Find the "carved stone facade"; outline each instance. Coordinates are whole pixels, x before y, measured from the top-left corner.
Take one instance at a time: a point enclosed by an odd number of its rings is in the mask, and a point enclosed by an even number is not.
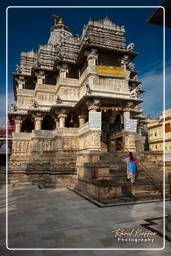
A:
[[[78,37],[74,37],[70,30],[65,24],[61,23],[56,24],[51,28],[50,37],[46,45],[40,45],[38,52],[22,52],[20,62],[15,73],[13,73],[14,90],[14,94],[16,101],[16,107],[9,113],[9,117],[15,121],[15,132],[13,136],[12,154],[10,160],[10,171],[17,164],[30,170],[32,164],[40,162],[45,164],[49,163],[49,170],[73,169],[74,163],[77,152],[98,152],[103,151],[102,144],[108,153],[111,148],[111,136],[117,146],[112,149],[118,151],[122,149],[118,147],[120,141],[124,150],[136,151],[135,142],[135,136],[136,132],[133,134],[125,131],[125,122],[129,119],[137,119],[139,125],[143,118],[141,114],[142,110],[138,106],[143,100],[138,97],[143,91],[132,61],[137,55],[133,50],[134,46],[133,42],[126,47],[124,34],[125,30],[123,26],[119,26],[113,23],[107,18],[97,21],[90,21],[84,26],[82,36]],[[100,111],[100,123],[95,119],[91,121],[91,129],[90,126],[90,112],[93,112],[95,117]]]

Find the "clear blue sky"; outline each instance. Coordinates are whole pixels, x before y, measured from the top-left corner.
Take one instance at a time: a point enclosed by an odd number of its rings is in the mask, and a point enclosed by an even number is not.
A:
[[[119,25],[124,25],[126,30],[126,43],[134,42],[136,46],[135,50],[141,54],[133,61],[136,65],[136,69],[139,73],[139,78],[143,81],[146,92],[143,97],[145,102],[142,106],[144,110],[144,113],[154,116],[161,112],[162,108],[162,50],[163,46],[162,33],[162,27],[160,26],[150,24],[146,21],[154,11],[154,9],[141,8],[142,9],[126,8],[122,9],[108,8],[83,8],[77,9],[65,8],[27,8],[17,9],[11,8],[8,13],[9,28],[8,32],[9,40],[8,46],[9,52],[9,56],[8,60],[9,64],[9,70],[8,74],[9,80],[9,98],[12,99],[12,72],[15,72],[15,67],[19,62],[20,52],[23,51],[38,50],[38,44],[46,44],[49,37],[51,25],[53,25],[52,14],[56,14],[63,17],[64,23],[71,28],[73,34],[81,34],[82,32],[83,25],[87,23],[89,19],[96,20],[103,18],[107,16],[115,23]],[[0,63],[2,72],[1,75],[0,85],[1,101],[4,94],[5,96],[5,12],[5,8],[8,6],[28,5],[26,6],[37,5],[47,5],[45,6],[60,5],[102,5],[104,6],[111,5],[115,6],[120,5],[147,5],[160,5],[161,1],[160,0],[142,1],[138,0],[126,1],[72,1],[14,1],[8,1],[8,0],[1,3],[1,32],[3,40],[1,42],[1,58]],[[169,102],[171,95],[169,88],[169,83],[171,75],[171,54],[168,48],[166,48],[166,53],[167,75],[166,80],[167,84],[166,103],[166,108],[171,107],[171,102]],[[171,29],[166,29],[166,47],[171,37]],[[4,109],[1,103],[1,111],[0,118],[4,113]]]

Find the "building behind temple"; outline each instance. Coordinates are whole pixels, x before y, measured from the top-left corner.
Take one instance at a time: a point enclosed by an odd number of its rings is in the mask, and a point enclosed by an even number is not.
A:
[[[125,30],[123,26],[119,26],[113,23],[107,18],[97,21],[90,21],[84,27],[81,37],[75,37],[61,19],[57,22],[55,17],[54,24],[51,29],[48,44],[39,46],[38,52],[33,51],[21,53],[20,64],[13,76],[14,92],[16,103],[11,109],[8,117],[15,121],[15,131],[13,134],[13,139],[11,155],[9,163],[9,169],[11,173],[15,173],[20,172],[25,178],[25,173],[32,173],[35,179],[38,177],[36,171],[38,166],[39,172],[50,170],[53,174],[68,174],[75,173],[78,165],[77,153],[99,152],[133,151],[144,151],[144,138],[140,132],[144,122],[144,118],[139,104],[144,101],[139,97],[143,91],[141,82],[138,79],[138,74],[135,70],[135,66],[132,62],[138,53],[134,51],[134,44],[131,43],[126,46],[125,37]]]

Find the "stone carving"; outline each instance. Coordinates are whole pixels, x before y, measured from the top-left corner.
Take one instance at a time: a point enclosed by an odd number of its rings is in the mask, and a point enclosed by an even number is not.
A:
[[[129,60],[129,56],[128,55],[124,55],[121,59],[121,66],[123,67],[128,64]]]
[[[124,80],[121,80],[113,78],[109,78],[99,77],[98,79],[98,77],[93,79],[94,87],[95,89],[97,85],[98,89],[99,88],[115,91],[122,91],[126,89],[124,85],[125,85],[123,81]]]
[[[138,75],[136,75],[131,79],[137,81],[138,79]]]
[[[31,105],[33,108],[37,108],[38,106],[38,104],[36,100],[34,99],[32,99]]]
[[[130,71],[134,71],[135,69],[135,64],[131,63],[128,64],[128,68]]]
[[[133,89],[130,93],[130,96],[134,98],[138,96],[140,93],[140,92],[139,88],[137,88]]]
[[[97,54],[97,50],[96,49],[92,49],[90,53],[88,55],[88,60],[93,59],[97,60],[96,59],[98,58]]]
[[[87,83],[86,85],[86,94],[91,94],[91,90],[89,85]]]
[[[18,73],[22,73],[20,65],[16,65],[16,72]]]
[[[62,103],[62,101],[59,95],[57,95],[56,98],[55,102],[58,104]]]
[[[15,103],[11,104],[10,104],[9,108],[9,112],[16,112],[17,111],[17,107]]]
[[[135,45],[134,43],[130,43],[129,45],[128,43],[127,50],[132,51],[134,49]]]
[[[127,104],[127,108],[132,108],[134,105],[134,103],[132,102],[128,102]]]

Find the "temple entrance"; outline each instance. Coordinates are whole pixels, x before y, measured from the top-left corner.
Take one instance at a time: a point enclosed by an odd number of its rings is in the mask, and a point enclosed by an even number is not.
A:
[[[122,113],[119,111],[115,111],[110,110],[102,112],[102,140],[101,138],[102,144],[102,151],[105,152],[111,152],[120,151],[121,149],[122,141],[122,137],[121,132],[123,128],[123,120]],[[116,139],[113,138],[117,137],[116,138]]]

